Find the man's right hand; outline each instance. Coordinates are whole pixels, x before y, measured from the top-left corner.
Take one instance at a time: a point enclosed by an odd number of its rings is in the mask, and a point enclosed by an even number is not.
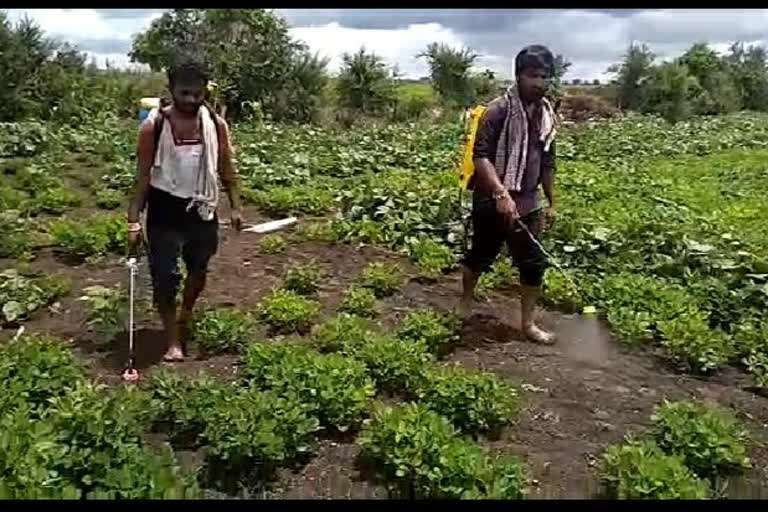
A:
[[[496,207],[498,212],[510,220],[510,221],[519,217],[519,214],[517,209],[516,204],[509,194],[510,193],[505,193],[502,197],[496,200]]]
[[[130,251],[136,251],[140,248],[143,241],[142,230],[136,231],[128,231],[127,236],[128,247]]]

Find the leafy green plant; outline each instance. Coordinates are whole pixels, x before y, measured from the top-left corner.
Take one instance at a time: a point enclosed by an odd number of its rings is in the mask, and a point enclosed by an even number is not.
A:
[[[239,310],[219,308],[206,310],[197,318],[194,328],[194,338],[196,343],[209,354],[234,351],[238,351],[246,344],[248,340],[254,337],[257,322],[251,313]]]
[[[0,378],[3,384],[0,394],[0,411],[9,411],[22,404],[32,408],[31,415],[40,415],[51,399],[66,394],[85,378],[83,366],[73,358],[71,347],[61,340],[41,335],[27,335],[0,345]]]
[[[526,480],[522,463],[511,457],[493,460],[483,448],[460,437],[447,420],[436,413],[418,404],[408,404],[401,407],[382,406],[375,408],[371,421],[363,428],[360,438],[363,454],[377,463],[386,478],[397,485],[398,494],[403,497],[420,499],[477,499],[481,498],[504,499],[519,499],[523,497]]]
[[[417,392],[420,403],[451,420],[458,429],[467,433],[496,432],[502,427],[512,422],[520,409],[519,393],[516,388],[500,379],[493,374],[485,372],[481,373],[472,372],[457,366],[444,368],[434,368],[427,371]]]
[[[363,318],[345,313],[340,313],[316,326],[313,332],[313,346],[319,351],[325,353],[343,351],[348,353],[365,343],[365,340],[372,335],[370,322]]]
[[[494,263],[489,271],[480,276],[476,289],[476,294],[480,297],[487,297],[489,290],[501,290],[508,289],[512,284],[518,280],[518,271],[516,267],[512,265],[510,258],[506,257],[500,257]]]
[[[70,287],[69,280],[56,276],[31,277],[22,275],[15,269],[8,269],[0,273],[0,304],[2,308],[2,324],[13,324],[27,319],[29,315],[40,308],[51,304],[56,298],[69,292]]]
[[[280,252],[284,250],[287,245],[286,239],[282,236],[278,234],[272,234],[270,235],[265,235],[259,242],[259,247],[262,252],[266,254],[272,254]]]
[[[367,337],[364,343],[360,346],[347,349],[349,354],[363,362],[369,375],[375,380],[377,389],[381,391],[400,392],[410,396],[421,386],[426,363],[432,360],[425,344],[421,342],[404,341],[393,337],[379,336],[374,335]]]
[[[397,332],[397,336],[402,340],[414,342],[422,342],[427,346],[429,351],[439,357],[448,353],[459,340],[459,323],[453,316],[446,315],[429,308],[411,311],[406,317]]]
[[[447,246],[431,238],[422,237],[410,242],[409,249],[410,257],[415,261],[417,265],[428,277],[435,278],[439,276],[442,272],[453,267],[456,262],[456,258],[452,250]]]
[[[375,317],[378,313],[376,306],[376,295],[372,290],[356,286],[351,286],[346,290],[340,307],[340,311],[361,317]]]
[[[663,336],[662,344],[672,356],[696,371],[705,372],[710,372],[720,367],[729,361],[733,355],[733,347],[722,331],[710,329],[703,311],[692,314],[679,316],[671,320],[659,322],[658,327],[660,332]]]
[[[86,302],[86,324],[97,333],[103,343],[109,343],[123,328],[128,306],[127,296],[119,286],[112,288],[96,285],[82,289],[85,295],[78,299]]]
[[[100,187],[95,192],[95,199],[97,207],[107,210],[112,210],[120,206],[124,196],[120,191],[104,187]]]
[[[623,444],[609,447],[603,455],[601,470],[601,478],[609,498],[616,499],[705,499],[709,497],[709,487],[706,482],[696,477],[686,466],[681,457],[666,455],[653,441],[641,440],[628,440]]]
[[[310,300],[290,290],[276,289],[265,297],[261,304],[261,315],[265,322],[277,333],[306,332],[320,309],[320,303]]]
[[[390,296],[399,291],[403,283],[404,275],[399,265],[381,262],[371,262],[363,270],[360,282],[361,286],[371,289],[378,299]]]
[[[50,228],[53,236],[55,245],[65,252],[74,256],[82,258],[105,256],[108,252],[118,252],[124,248],[126,236],[125,219],[118,217],[106,217],[94,218],[84,222],[80,222],[64,219],[54,222]]]
[[[690,402],[666,402],[655,409],[653,418],[654,422],[653,436],[660,448],[666,453],[682,457],[687,467],[702,478],[708,478],[718,474],[723,475],[752,468],[744,445],[746,433],[733,416],[726,411]]]
[[[296,231],[296,237],[302,241],[309,241],[330,243],[335,240],[335,233],[331,222],[310,222],[299,226]]]
[[[303,295],[310,295],[315,293],[318,287],[318,282],[321,277],[321,269],[316,263],[312,262],[307,264],[294,266],[287,271],[283,281],[283,287],[287,289]]]
[[[343,431],[359,425],[364,411],[369,405],[375,390],[373,384],[367,376],[363,364],[355,360],[336,354],[319,354],[302,345],[266,345],[255,343],[249,346],[245,355],[245,377],[252,387],[270,390],[283,394],[294,394],[304,403],[311,404],[322,425]]]
[[[241,482],[252,485],[270,476],[277,467],[311,450],[311,436],[318,428],[318,420],[312,415],[310,406],[297,400],[295,396],[283,393],[248,391],[240,391],[229,400],[215,402],[212,408],[205,412],[205,425],[202,435],[208,444],[209,478],[214,481],[217,487],[232,490]]]

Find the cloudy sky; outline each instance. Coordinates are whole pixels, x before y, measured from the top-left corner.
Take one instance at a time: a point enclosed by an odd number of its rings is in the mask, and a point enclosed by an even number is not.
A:
[[[724,51],[733,40],[763,44],[768,43],[768,9],[725,10],[691,9],[616,9],[594,10],[496,9],[277,9],[290,24],[293,36],[304,41],[314,50],[331,58],[331,71],[338,69],[341,53],[354,51],[362,45],[385,58],[408,77],[426,76],[426,62],[415,57],[429,43],[435,41],[457,46],[469,46],[482,55],[477,67],[488,67],[507,77],[511,77],[514,55],[523,45],[537,43],[546,44],[556,53],[562,53],[573,63],[566,78],[607,79],[606,68],[618,60],[630,41],[647,43],[660,58],[675,57],[695,41],[707,41],[717,50]],[[50,35],[75,44],[93,56],[102,65],[106,59],[120,66],[129,65],[128,53],[132,35],[144,29],[164,11],[158,9],[9,9],[9,17],[15,21],[26,14],[39,23]]]

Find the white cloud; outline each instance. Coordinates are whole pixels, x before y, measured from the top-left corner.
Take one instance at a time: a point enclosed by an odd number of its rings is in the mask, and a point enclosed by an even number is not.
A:
[[[26,15],[40,25],[49,35],[61,37],[65,39],[76,39],[86,35],[90,38],[115,38],[121,35],[113,24],[107,23],[94,9],[8,9],[9,17],[12,21],[20,20]]]
[[[427,66],[424,59],[416,59],[416,55],[424,50],[430,42],[440,42],[455,46],[461,46],[462,42],[453,31],[435,23],[411,25],[403,29],[386,30],[374,29],[358,29],[343,27],[334,22],[322,26],[314,27],[295,27],[290,29],[292,36],[305,42],[312,50],[330,58],[329,69],[333,72],[338,71],[342,61],[341,56],[344,52],[353,53],[362,46],[385,59],[391,64],[397,64],[401,73],[412,78],[427,75]]]
[[[511,78],[514,56],[526,44],[541,43],[566,56],[573,63],[565,78],[605,79],[608,66],[619,61],[631,41],[648,44],[653,52],[662,59],[675,58],[694,42],[707,40],[717,51],[725,51],[733,40],[764,44],[768,35],[768,9],[666,9],[627,11],[620,13],[595,10],[508,9],[502,10],[414,9],[277,9],[293,26],[290,30],[292,35],[305,41],[312,50],[330,58],[330,70],[339,70],[342,52],[354,52],[363,45],[381,56],[407,76],[418,77],[427,74],[426,61],[414,57],[432,42],[442,42],[456,47],[468,45],[481,54],[476,67],[493,69],[502,78]],[[107,59],[118,66],[129,65],[129,59],[121,51],[128,49],[133,35],[147,28],[152,20],[162,15],[159,9],[8,9],[10,20],[17,21],[26,13],[50,35],[71,42],[95,57],[100,64]]]

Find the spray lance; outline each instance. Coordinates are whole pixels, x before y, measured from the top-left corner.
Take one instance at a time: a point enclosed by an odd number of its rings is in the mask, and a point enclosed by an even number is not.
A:
[[[137,257],[131,255],[126,262],[129,270],[129,321],[128,332],[129,344],[128,359],[126,367],[122,374],[123,381],[134,382],[138,380],[139,376],[138,372],[135,367],[134,335],[135,331],[134,306],[135,300],[135,287],[136,277],[138,273]]]

